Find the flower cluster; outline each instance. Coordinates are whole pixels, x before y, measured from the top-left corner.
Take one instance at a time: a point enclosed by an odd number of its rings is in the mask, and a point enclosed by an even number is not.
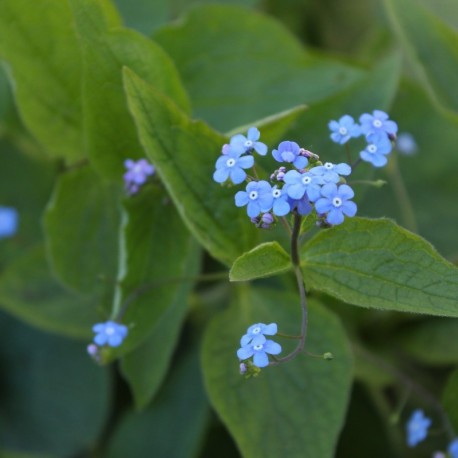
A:
[[[252,364],[258,368],[262,368],[269,365],[269,361],[268,354],[274,355],[278,355],[282,350],[281,346],[277,343],[271,340],[268,340],[265,336],[271,336],[277,334],[277,323],[272,323],[268,325],[261,323],[257,323],[249,327],[246,334],[242,336],[240,343],[241,347],[238,349],[237,354],[238,358],[242,361],[248,360],[249,358],[253,357],[253,362]],[[245,363],[241,363],[241,373],[245,373],[247,369],[247,365]]]
[[[13,208],[0,206],[0,239],[14,236],[17,230],[18,220],[18,215],[17,211]]]
[[[331,225],[341,224],[346,216],[351,217],[356,214],[357,206],[352,200],[354,192],[345,182],[345,177],[351,174],[351,167],[347,164],[320,163],[318,155],[306,150],[293,141],[283,141],[271,153],[276,162],[285,164],[271,174],[269,181],[248,176],[245,170],[254,167],[253,151],[265,156],[268,151],[267,145],[259,141],[260,135],[258,128],[251,127],[246,137],[240,134],[231,138],[229,143],[223,146],[221,155],[216,162],[213,178],[218,183],[231,182],[238,185],[244,181],[248,182],[244,191],[238,191],[235,195],[235,206],[240,207],[246,206],[248,215],[258,227],[267,228],[273,223],[276,217],[282,217],[294,211],[301,215],[308,215],[315,209],[320,219]]]
[[[398,128],[396,123],[390,119],[386,113],[380,110],[374,110],[372,114],[365,113],[360,116],[358,125],[352,117],[348,115],[342,116],[338,121],[334,120],[330,121],[328,126],[331,131],[331,139],[335,142],[341,144],[347,143],[351,138],[355,138],[361,136],[365,137],[367,144],[364,150],[360,151],[360,158],[376,167],[383,167],[387,162],[387,156],[392,150],[392,142],[396,140],[396,135]]]
[[[147,160],[143,159],[136,161],[129,159],[124,161],[124,165],[127,170],[123,176],[126,190],[129,195],[137,193],[142,185],[146,182],[149,176],[153,175],[155,170],[154,166],[150,164]]]
[[[96,345],[101,346],[107,345],[111,347],[116,347],[120,346],[128,334],[128,330],[127,326],[109,320],[105,322],[95,324],[92,329],[95,334],[93,341]]]

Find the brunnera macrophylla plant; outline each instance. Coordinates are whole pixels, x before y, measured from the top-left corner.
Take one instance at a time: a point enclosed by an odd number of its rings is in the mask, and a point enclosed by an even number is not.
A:
[[[329,122],[330,136],[334,142],[343,145],[353,138],[364,136],[367,145],[359,154],[359,158],[354,164],[323,162],[318,155],[302,147],[292,140],[282,141],[271,153],[275,161],[282,165],[266,177],[259,176],[255,164],[255,155],[266,156],[269,148],[260,141],[260,131],[252,126],[245,135],[240,134],[233,136],[228,144],[223,145],[221,155],[216,162],[213,180],[220,184],[239,185],[246,182],[245,190],[236,191],[234,198],[236,207],[245,207],[251,222],[261,229],[268,229],[279,220],[290,236],[291,248],[290,255],[296,278],[302,313],[302,319],[299,336],[284,335],[277,332],[277,323],[266,324],[260,323],[251,325],[241,340],[237,355],[240,361],[240,373],[248,377],[258,375],[259,369],[289,361],[304,351],[307,329],[307,303],[305,283],[299,263],[299,236],[303,218],[314,213],[319,227],[323,229],[343,224],[345,219],[357,215],[357,204],[353,202],[354,192],[347,182],[354,168],[363,160],[378,168],[384,166],[396,140],[397,126],[384,111],[376,110],[371,114],[365,113],[360,116],[358,125],[349,114]],[[299,340],[296,348],[288,355],[279,357],[283,347],[267,337],[272,335]],[[326,353],[320,357],[332,360],[332,355]]]

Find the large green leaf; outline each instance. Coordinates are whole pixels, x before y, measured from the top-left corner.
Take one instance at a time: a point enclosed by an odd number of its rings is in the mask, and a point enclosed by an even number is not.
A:
[[[142,157],[142,150],[137,138],[136,129],[128,111],[123,89],[122,76],[122,66],[129,66],[147,81],[155,85],[158,89],[171,98],[184,110],[189,110],[188,100],[173,63],[163,50],[153,42],[135,31],[119,28],[113,11],[104,7],[102,0],[70,0],[74,12],[76,28],[82,45],[84,65],[84,80],[83,91],[85,127],[89,154],[94,165],[101,174],[121,180],[124,159]]]
[[[193,10],[179,23],[169,25],[156,32],[154,37],[174,59],[190,96],[197,117],[202,118],[219,130],[226,131],[235,127],[289,108],[300,103],[310,103],[324,98],[359,80],[364,72],[360,69],[326,58],[316,57],[305,51],[300,43],[280,24],[271,18],[248,9],[234,6],[208,5]]]
[[[210,413],[207,399],[203,385],[198,355],[196,346],[192,346],[190,350],[185,350],[185,354],[180,358],[154,402],[142,413],[129,412],[123,416],[110,440],[106,457],[110,458],[143,458],[147,456],[174,458],[192,458],[197,456],[208,422]]]
[[[81,94],[81,57],[76,37],[71,22],[71,15],[67,2],[59,0],[44,0],[32,6],[28,0],[2,0],[0,4],[0,57],[6,60],[11,66],[11,75],[14,82],[16,101],[24,123],[37,139],[55,156],[63,156],[70,161],[83,157]]]
[[[58,181],[45,215],[45,225],[48,251],[54,270],[59,278],[66,284],[85,293],[89,293],[100,287],[101,282],[106,281],[112,282],[116,272],[117,258],[119,215],[117,200],[119,189],[101,182],[97,174],[89,167],[82,167],[63,174]]]
[[[438,18],[417,2],[410,0],[385,0],[385,4],[390,20],[417,72],[420,79],[435,100],[445,107],[458,113],[458,96],[457,91],[453,90],[458,72],[458,31]]]
[[[2,313],[0,318],[0,363],[3,370],[0,391],[2,406],[0,414],[0,442],[4,448],[25,452],[54,455],[61,457],[75,456],[89,449],[103,431],[109,412],[110,384],[108,371],[96,366],[88,357],[81,343],[42,333],[21,323]]]
[[[292,266],[289,254],[275,241],[273,242],[267,242],[259,245],[235,260],[230,270],[229,277],[231,281],[246,281],[258,278],[267,277],[288,271]]]
[[[200,257],[193,240],[163,189],[154,185],[145,188],[137,195],[125,200],[124,205],[120,244],[121,248],[116,296],[112,315],[112,319],[121,319],[130,328],[128,337],[120,348],[110,350],[108,358],[124,355],[141,344],[146,343],[123,369],[134,390],[137,402],[142,403],[155,389],[154,385],[147,387],[145,380],[156,383],[155,378],[161,378],[166,369],[171,352],[176,342],[176,335],[184,316],[186,305],[184,298],[192,285]],[[155,351],[164,351],[163,359],[154,371],[154,356],[145,365],[145,372],[140,374],[138,355],[151,350],[151,339],[158,339],[163,330],[159,326],[164,326],[163,319],[169,312],[169,308],[175,308],[176,314],[168,325],[170,333],[160,343]]]
[[[310,304],[309,334],[306,344],[306,350],[315,353],[332,352],[335,358],[332,362],[300,355],[294,360],[277,366],[263,369],[259,377],[247,380],[239,374],[236,353],[238,341],[248,326],[259,321],[267,323],[274,321],[278,323],[279,332],[298,335],[300,304],[297,296],[281,291],[265,290],[252,291],[245,285],[242,293],[232,307],[215,318],[206,332],[203,347],[203,364],[205,381],[211,402],[234,438],[244,457],[249,458],[287,456],[293,458],[329,458],[333,456],[337,440],[345,415],[352,375],[351,356],[344,332],[337,318],[316,303]],[[285,355],[290,342],[281,341]],[[275,341],[280,342],[280,337],[274,337]]]
[[[98,311],[104,300],[104,293],[101,284],[98,293],[88,296],[71,291],[63,287],[51,274],[46,260],[44,247],[40,245],[29,250],[14,260],[2,273],[0,280],[0,307],[31,325],[54,333],[89,339],[91,335],[91,328],[100,315]]]
[[[139,136],[147,154],[155,165],[177,208],[189,228],[204,247],[216,258],[228,264],[255,244],[257,235],[256,230],[244,213],[234,205],[234,190],[223,187],[212,181],[214,165],[222,146],[227,140],[212,130],[203,122],[190,120],[173,102],[151,87],[127,68],[125,74],[125,87],[131,112],[136,122]]]
[[[373,308],[450,316],[458,316],[458,269],[440,256],[430,244],[420,237],[401,228],[391,221],[383,219],[373,220],[357,217],[347,220],[343,225],[322,231],[303,246],[301,250],[301,259],[304,276],[307,287],[325,292],[351,304]]]

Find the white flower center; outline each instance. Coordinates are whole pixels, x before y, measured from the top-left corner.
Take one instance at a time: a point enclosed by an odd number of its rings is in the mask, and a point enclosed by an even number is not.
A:
[[[234,158],[231,158],[226,161],[227,168],[228,167],[232,167],[234,166],[236,162]]]
[[[257,191],[251,191],[249,194],[249,198],[252,200],[256,200],[258,198],[258,194]]]
[[[332,170],[334,166],[332,163],[328,162],[327,161],[324,165],[324,167],[328,170]]]
[[[373,154],[377,152],[377,146],[374,144],[370,144],[369,146],[368,144],[367,150],[368,152]]]
[[[258,351],[262,349],[263,348],[263,344],[256,344],[258,345],[254,345],[253,348],[256,351]]]
[[[250,140],[246,140],[244,145],[245,145],[246,148],[252,148],[253,146],[253,142]]]
[[[306,185],[310,184],[312,180],[310,176],[305,176],[302,178],[302,182],[305,186]]]
[[[108,335],[113,335],[115,333],[115,329],[111,326],[109,326],[105,328],[105,333]]]
[[[257,327],[253,329],[252,334],[259,334],[261,332],[261,328],[259,327]]]
[[[281,190],[278,189],[274,189],[272,193],[273,197],[276,198],[277,198],[281,196]]]
[[[382,121],[378,119],[375,119],[373,122],[373,126],[377,128],[378,128],[382,127]]]
[[[333,205],[336,207],[340,207],[342,204],[342,199],[338,197],[334,197],[332,201]]]
[[[345,127],[341,127],[338,129],[338,133],[343,136],[346,135],[347,135],[348,131]]]

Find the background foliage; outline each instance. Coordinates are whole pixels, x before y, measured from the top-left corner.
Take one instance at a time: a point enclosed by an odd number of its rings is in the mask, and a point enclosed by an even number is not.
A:
[[[455,0],[247,0],[243,1],[145,0],[39,0],[0,0],[0,205],[17,208],[21,222],[15,237],[0,239],[0,455],[5,458],[104,457],[346,457],[429,457],[448,442],[444,431],[412,451],[405,446],[404,423],[412,408],[423,407],[438,425],[444,408],[454,428],[458,428],[457,342],[458,291],[457,198],[458,136],[458,6]],[[333,162],[345,161],[343,150],[329,140],[328,121],[347,113],[355,117],[375,109],[387,110],[403,132],[412,133],[419,148],[415,154],[393,156],[387,168],[368,177],[365,170],[357,178],[380,178],[388,182],[381,190],[355,185],[359,216],[339,227],[320,232],[313,230],[301,250],[301,266],[311,298],[308,352],[335,354],[330,362],[301,355],[292,362],[265,370],[259,378],[246,380],[239,375],[235,353],[241,333],[253,322],[278,322],[285,333],[297,334],[299,308],[285,239],[277,229],[261,234],[233,204],[233,190],[212,183],[214,163],[228,137],[256,124],[270,148],[287,138]],[[104,350],[102,367],[86,356],[92,325],[124,310],[122,320],[131,327],[122,347]],[[123,192],[123,160],[147,157],[157,168],[158,179],[130,198]],[[261,165],[268,170],[274,165],[267,157]]]

